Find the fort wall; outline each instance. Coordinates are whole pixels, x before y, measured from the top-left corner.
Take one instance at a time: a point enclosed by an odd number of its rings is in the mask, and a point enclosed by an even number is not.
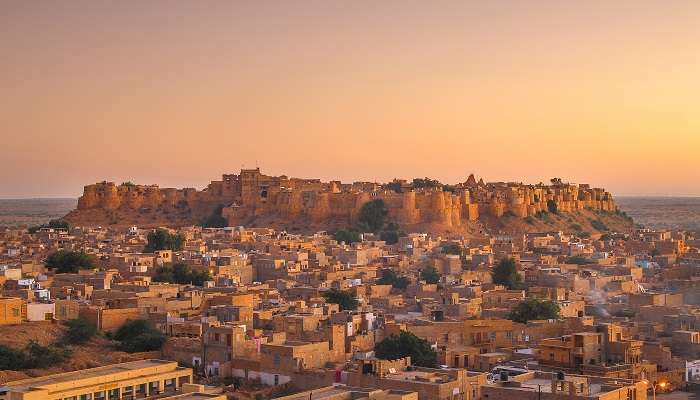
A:
[[[402,225],[429,224],[446,227],[458,227],[471,221],[477,221],[484,216],[502,217],[506,214],[522,218],[546,211],[553,202],[560,212],[574,212],[585,209],[612,211],[617,210],[612,195],[603,189],[582,185],[555,182],[551,185],[526,185],[515,183],[478,183],[471,175],[465,183],[455,185],[453,191],[443,191],[442,187],[413,189],[397,192],[386,189],[376,183],[358,182],[349,185],[334,181],[326,183],[315,179],[300,179],[283,176],[274,177],[261,174],[259,169],[248,169],[237,174],[223,175],[222,180],[211,182],[204,190],[164,188],[153,185],[116,184],[110,181],[85,186],[83,195],[79,198],[77,210],[68,215],[66,219],[80,221],[80,214],[132,216],[136,221],[139,215],[166,215],[186,223],[197,223],[219,207],[223,207],[222,214],[232,226],[244,225],[261,218],[278,222],[305,221],[316,224],[332,221],[350,225],[358,220],[362,206],[371,200],[382,199],[386,205],[390,219]]]

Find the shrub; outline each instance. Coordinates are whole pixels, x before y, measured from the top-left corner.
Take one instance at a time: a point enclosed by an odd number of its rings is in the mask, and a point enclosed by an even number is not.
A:
[[[63,337],[63,342],[70,344],[81,344],[87,342],[97,334],[97,327],[88,321],[79,318],[67,321],[63,324],[68,328]]]
[[[25,364],[26,357],[23,351],[16,350],[4,345],[0,345],[0,370],[18,370],[22,369]]]
[[[605,223],[604,223],[600,220],[591,220],[591,226],[595,229],[599,231],[606,231],[609,229],[608,228]]]

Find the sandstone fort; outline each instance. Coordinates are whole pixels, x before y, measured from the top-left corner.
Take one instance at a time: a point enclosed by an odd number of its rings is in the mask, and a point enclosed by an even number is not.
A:
[[[565,213],[587,210],[615,211],[616,206],[611,194],[603,189],[584,184],[565,183],[558,179],[552,179],[551,184],[528,185],[520,183],[492,182],[486,183],[470,175],[464,182],[450,186],[437,183],[420,187],[406,181],[396,180],[388,184],[366,182],[342,183],[338,181],[323,182],[318,179],[306,179],[264,175],[257,169],[244,169],[238,174],[225,174],[220,181],[212,181],[204,190],[164,188],[154,185],[116,184],[108,181],[86,186],[76,209],[67,216],[67,220],[88,224],[147,224],[151,223],[192,224],[220,209],[230,226],[247,225],[254,223],[277,225],[296,222],[315,226],[352,224],[356,219],[362,206],[371,200],[380,199],[384,201],[391,219],[408,229],[427,226],[442,229],[454,229],[485,218],[499,218],[505,216],[525,218],[553,208]]]

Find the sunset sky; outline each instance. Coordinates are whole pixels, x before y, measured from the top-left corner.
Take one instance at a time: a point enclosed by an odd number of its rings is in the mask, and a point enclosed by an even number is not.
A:
[[[447,183],[462,182],[472,172],[488,181],[509,180],[536,183],[557,176],[572,182],[589,182],[618,194],[700,195],[700,1],[592,1],[328,1],[76,1],[7,1],[0,2],[0,160],[0,197],[78,197],[84,185],[104,180],[203,188],[211,180],[256,164],[267,174],[328,179],[386,181],[395,178],[432,177]]]

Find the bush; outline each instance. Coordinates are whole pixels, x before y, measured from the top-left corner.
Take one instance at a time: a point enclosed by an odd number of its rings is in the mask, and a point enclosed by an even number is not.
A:
[[[549,300],[545,300],[534,298],[529,298],[520,302],[511,312],[507,318],[513,321],[525,324],[530,320],[555,319],[559,317],[560,309],[559,305],[555,301]]]
[[[608,228],[605,223],[604,223],[600,220],[591,220],[591,226],[595,229],[599,231],[606,231],[609,229]]]
[[[95,259],[91,256],[83,252],[75,251],[59,250],[49,255],[45,263],[46,267],[51,270],[55,269],[57,273],[76,273],[81,269],[94,269],[97,267]]]
[[[557,214],[558,212],[558,206],[556,201],[554,200],[548,200],[547,203],[547,207],[548,211],[554,214]]]
[[[68,328],[63,337],[62,342],[69,344],[81,344],[87,342],[97,334],[97,329],[95,325],[81,318],[67,321],[63,324]]]
[[[0,370],[12,370],[16,371],[25,369],[48,368],[62,363],[70,354],[69,350],[55,345],[41,346],[37,341],[31,341],[21,350],[16,350],[0,344]]]
[[[69,350],[55,345],[41,346],[37,341],[30,341],[25,348],[26,357],[24,367],[25,369],[44,368],[48,368],[62,363],[70,354]]]
[[[0,345],[0,370],[18,370],[22,369],[25,364],[26,357],[23,351],[15,350],[9,347],[4,345]]]
[[[126,323],[113,335],[113,339],[119,342],[117,349],[131,353],[136,352],[143,352],[160,350],[165,342],[165,337],[162,332],[155,328],[152,322],[147,320],[134,320]]]
[[[533,226],[536,221],[534,217],[532,216],[528,216],[525,218],[525,222]]]
[[[426,340],[422,339],[407,331],[402,331],[397,335],[391,335],[375,345],[375,354],[377,358],[392,360],[409,356],[413,365],[430,368],[437,368],[437,354]]]
[[[162,250],[170,250],[177,251],[181,250],[184,242],[184,237],[179,234],[172,234],[164,229],[157,229],[150,232],[147,237],[147,244],[144,249],[144,252],[152,252]]]

